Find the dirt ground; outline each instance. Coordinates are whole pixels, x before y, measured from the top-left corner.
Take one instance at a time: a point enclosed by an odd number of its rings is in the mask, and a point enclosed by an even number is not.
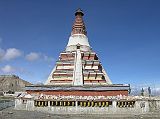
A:
[[[115,114],[109,115],[75,115],[77,114],[63,115],[63,114],[61,115],[45,113],[34,111],[17,110],[14,110],[13,107],[11,107],[6,109],[5,109],[1,111],[0,112],[0,119],[160,119],[160,113],[158,112],[142,115],[126,115],[128,114],[124,115],[125,114],[121,115],[117,115]]]

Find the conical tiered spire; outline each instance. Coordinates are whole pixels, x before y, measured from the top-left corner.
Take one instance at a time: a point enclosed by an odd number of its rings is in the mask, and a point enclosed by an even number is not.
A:
[[[81,9],[78,9],[75,14],[75,21],[73,25],[71,35],[76,34],[82,34],[86,35],[87,34],[84,22],[83,21],[83,15],[84,15]]]
[[[96,53],[92,51],[92,50],[89,44],[88,39],[86,35],[87,34],[85,25],[82,17],[83,17],[84,14],[81,9],[78,9],[75,13],[75,21],[72,27],[72,31],[67,45],[66,50],[61,53],[60,54],[59,59],[56,63],[56,65],[54,69],[52,71],[45,84],[50,85],[70,85],[74,86],[93,85],[106,85],[111,84],[111,82],[107,74],[103,68],[98,58]]]

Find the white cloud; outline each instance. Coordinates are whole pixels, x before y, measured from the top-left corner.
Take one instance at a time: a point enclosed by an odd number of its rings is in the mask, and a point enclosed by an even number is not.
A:
[[[156,88],[151,88],[151,90],[152,94],[156,95],[160,95],[160,87],[154,87]]]
[[[54,58],[48,56],[42,53],[30,52],[32,53],[27,54],[25,57],[25,59],[28,61],[32,61],[30,62],[39,60],[43,61],[50,62],[54,61]]]
[[[48,62],[52,61],[54,61],[56,60],[52,57],[46,56],[48,55],[43,55],[43,59],[46,61],[50,61]]]
[[[5,65],[5,66],[1,68],[1,71],[4,73],[12,73],[16,71],[16,68],[13,67],[9,65]]]
[[[9,48],[5,50],[0,47],[0,60],[8,60],[6,61],[14,59],[21,56],[22,54],[22,53],[19,49],[13,48]],[[2,41],[2,40],[1,36],[0,39],[0,45]]]
[[[10,60],[20,57],[22,54],[23,53],[19,50],[15,48],[10,48],[6,50],[6,51],[2,49],[0,49],[0,60],[8,60],[6,61]]]
[[[21,56],[22,54],[23,53],[19,50],[15,48],[11,48],[7,49],[5,54],[4,57],[5,60],[9,60],[14,59]]]
[[[159,91],[160,93],[160,88],[155,88],[155,91]]]
[[[33,72],[29,71],[28,71],[25,69],[20,67],[16,67],[9,65],[5,65],[5,66],[0,68],[0,74],[18,74],[16,73],[24,74],[28,76],[32,76],[33,74]]]
[[[38,53],[33,52],[29,53],[28,55],[26,55],[25,59],[29,61],[35,61],[39,59],[40,58],[40,54]]]

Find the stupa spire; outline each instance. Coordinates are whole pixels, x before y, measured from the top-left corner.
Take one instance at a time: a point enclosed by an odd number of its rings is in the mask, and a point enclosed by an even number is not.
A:
[[[81,51],[90,51],[91,49],[91,48],[88,41],[86,28],[83,20],[84,13],[83,12],[81,9],[77,9],[79,10],[76,10],[75,15],[75,20],[73,24],[72,29],[71,36],[69,38],[68,45],[67,43],[66,51],[76,51],[78,47]]]
[[[107,74],[103,68],[96,53],[93,51],[92,50],[89,44],[88,39],[86,35],[86,30],[85,25],[83,21],[83,18],[84,14],[81,9],[78,9],[75,13],[75,21],[72,28],[72,32],[67,45],[66,49],[60,54],[59,59],[56,63],[56,65],[52,71],[45,84],[50,85],[70,85],[74,86],[93,85],[105,85],[112,84]]]
[[[82,34],[86,35],[87,33],[83,19],[84,12],[83,14],[83,12],[80,8],[76,10],[75,15],[75,20],[73,26],[72,25],[72,30],[71,35],[76,34]]]

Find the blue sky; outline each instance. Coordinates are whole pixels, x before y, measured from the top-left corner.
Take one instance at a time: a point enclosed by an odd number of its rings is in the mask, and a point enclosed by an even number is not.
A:
[[[160,6],[160,0],[94,0],[90,1],[82,0],[15,0],[0,0],[0,74],[15,74],[28,81],[33,83],[44,82],[47,78],[58,58],[60,52],[64,50],[67,44],[74,18],[74,13],[77,8],[81,8],[84,12],[84,19],[87,29],[89,41],[93,49],[98,55],[109,76],[113,83],[129,83],[132,85],[160,85]]]

